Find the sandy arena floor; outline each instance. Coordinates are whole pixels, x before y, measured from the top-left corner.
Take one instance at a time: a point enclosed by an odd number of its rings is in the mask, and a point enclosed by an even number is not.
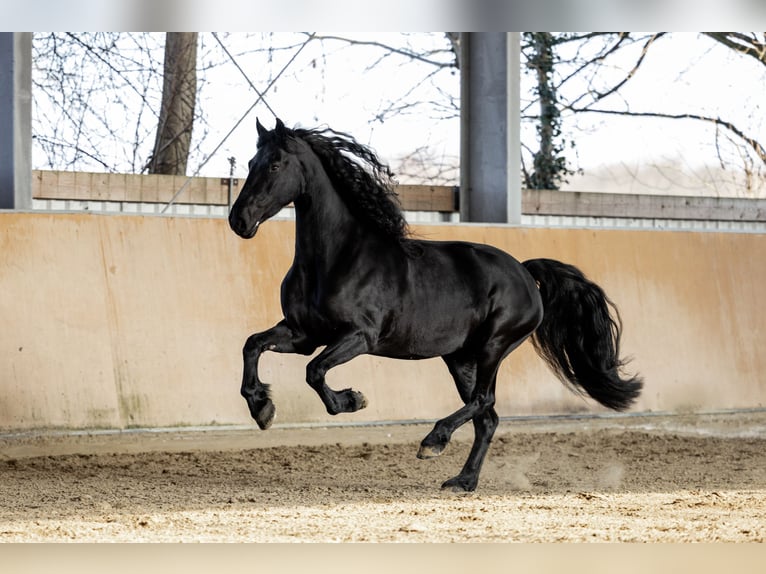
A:
[[[439,490],[440,483],[458,472],[467,454],[472,434],[469,424],[456,435],[446,453],[436,460],[422,461],[414,457],[420,440],[431,428],[426,424],[355,427],[218,429],[108,433],[0,435],[0,541],[395,541],[418,542],[486,541],[616,541],[665,542],[766,540],[766,409],[745,412],[696,415],[518,419],[500,424],[476,493],[457,495]]]

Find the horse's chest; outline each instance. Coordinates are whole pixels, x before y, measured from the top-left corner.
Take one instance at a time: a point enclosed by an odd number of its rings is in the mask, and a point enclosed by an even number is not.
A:
[[[343,322],[341,310],[337,308],[336,298],[331,295],[326,284],[305,275],[307,274],[292,272],[286,277],[282,286],[282,306],[284,315],[288,322],[314,338],[324,338],[336,331]]]

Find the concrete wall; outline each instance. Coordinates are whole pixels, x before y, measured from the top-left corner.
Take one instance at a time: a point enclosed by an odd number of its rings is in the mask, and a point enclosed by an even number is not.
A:
[[[281,319],[277,288],[292,259],[293,222],[269,221],[250,242],[235,237],[223,219],[170,218],[75,214],[1,213],[0,228],[0,431],[45,428],[108,428],[251,423],[245,403],[239,396],[242,345],[248,334],[265,329]],[[519,258],[552,257],[578,265],[605,288],[621,309],[625,326],[624,349],[647,382],[637,410],[695,410],[766,406],[766,315],[762,302],[766,275],[766,235],[752,234],[524,228],[440,225],[416,227],[419,236],[433,239],[456,238],[494,244]],[[352,386],[366,393],[370,406],[361,412],[332,419],[304,381],[305,357],[269,353],[262,360],[262,379],[273,384],[278,423],[438,418],[459,406],[456,391],[440,359],[414,362],[361,357],[330,372],[328,382],[337,389]],[[500,375],[498,411],[501,415],[559,413],[604,410],[567,392],[526,343],[505,362]]]

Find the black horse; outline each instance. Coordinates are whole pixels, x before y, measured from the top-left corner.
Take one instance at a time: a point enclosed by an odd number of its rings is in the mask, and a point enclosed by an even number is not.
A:
[[[307,366],[307,383],[317,392],[330,414],[357,411],[367,405],[364,395],[351,389],[335,391],[326,384],[325,375],[330,369],[365,353],[408,360],[442,356],[455,382],[464,406],[435,424],[420,446],[418,458],[431,458],[441,454],[456,429],[471,419],[476,436],[463,470],[441,486],[470,492],[476,488],[480,470],[499,419],[494,407],[496,379],[500,362],[531,335],[535,348],[565,383],[611,409],[624,410],[637,398],[643,385],[639,377],[623,376],[619,350],[621,323],[617,310],[600,287],[587,279],[576,267],[548,259],[535,259],[521,263],[503,251],[487,245],[455,241],[441,242],[412,239],[393,189],[393,175],[371,150],[348,135],[331,130],[289,129],[277,118],[275,130],[268,131],[258,122],[258,151],[249,164],[249,174],[228,218],[232,230],[243,238],[253,238],[261,224],[292,202],[295,209],[296,233],[294,261],[280,286],[284,319],[268,330],[249,336],[243,349],[244,369],[241,391],[257,424],[268,429],[276,413],[267,386],[258,376],[259,358],[264,351],[310,355],[319,347],[325,347]]]

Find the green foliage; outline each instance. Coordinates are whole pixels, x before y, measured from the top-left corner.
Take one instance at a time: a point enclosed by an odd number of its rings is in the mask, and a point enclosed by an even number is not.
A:
[[[555,65],[558,60],[555,50],[557,39],[553,34],[547,32],[523,34],[522,49],[526,57],[526,66],[536,77],[534,92],[539,102],[539,114],[536,128],[540,145],[533,157],[533,170],[531,174],[524,169],[525,185],[532,189],[559,189],[562,183],[567,183],[567,177],[575,172],[570,169],[564,151],[568,142],[562,137],[561,122],[561,114],[555,84],[553,77]]]

